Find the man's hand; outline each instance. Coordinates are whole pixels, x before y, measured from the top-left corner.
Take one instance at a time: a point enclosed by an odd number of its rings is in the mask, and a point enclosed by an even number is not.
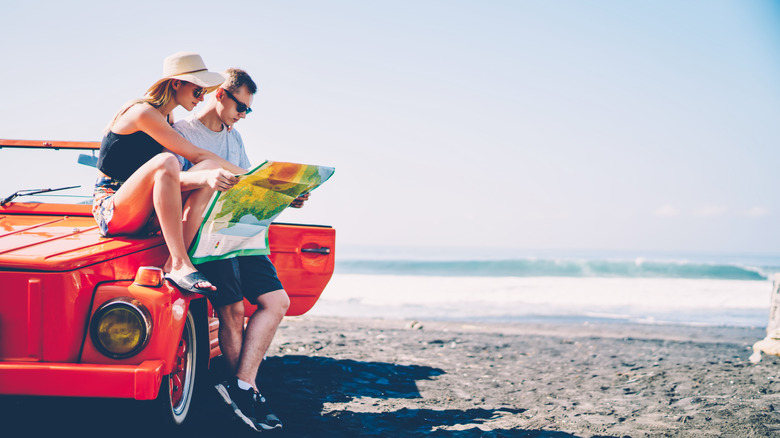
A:
[[[294,199],[290,205],[291,207],[296,208],[300,208],[303,206],[304,202],[308,200],[310,196],[309,192],[304,194]]]
[[[224,192],[234,186],[239,180],[234,174],[222,168],[214,169],[208,170],[206,181],[209,187],[215,190]]]

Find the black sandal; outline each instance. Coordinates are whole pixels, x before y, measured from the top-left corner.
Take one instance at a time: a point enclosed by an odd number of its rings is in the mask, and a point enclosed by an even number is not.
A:
[[[194,286],[200,282],[207,282],[213,285],[205,276],[198,271],[196,271],[179,278],[175,278],[169,274],[166,274],[166,279],[168,280],[182,291],[200,294],[208,297],[216,295],[216,292],[210,288],[198,288]]]

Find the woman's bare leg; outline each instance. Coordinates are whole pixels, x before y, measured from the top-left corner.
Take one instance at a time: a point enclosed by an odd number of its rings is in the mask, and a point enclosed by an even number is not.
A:
[[[215,191],[210,187],[206,186],[195,190],[193,190],[188,193],[184,202],[182,222],[183,226],[183,241],[188,249],[198,231],[203,219],[203,215]],[[221,168],[217,162],[210,160],[205,160],[192,167],[189,171],[197,171]]]
[[[198,189],[191,190],[182,193],[183,202],[182,217],[183,239],[186,248],[189,248],[203,220],[203,214],[206,209],[215,191],[207,185]],[[219,164],[211,160],[206,160],[193,166],[187,172],[193,171],[217,169],[220,168]],[[169,257],[164,266],[164,271],[170,270],[173,258]]]
[[[111,233],[130,233],[137,232],[145,226],[153,210],[156,212],[164,238],[170,253],[171,261],[170,273],[174,276],[180,277],[196,271],[189,258],[183,237],[182,218],[182,206],[179,176],[179,163],[176,157],[169,153],[162,153],[154,157],[138,169],[120,188],[114,196],[114,215],[109,225]],[[209,283],[199,283],[194,286],[203,289],[216,289]]]

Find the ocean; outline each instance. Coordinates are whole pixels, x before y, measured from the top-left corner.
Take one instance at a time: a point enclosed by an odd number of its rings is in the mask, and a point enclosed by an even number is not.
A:
[[[375,249],[347,247],[338,250],[333,278],[311,313],[315,315],[492,322],[556,322],[565,323],[610,322],[715,326],[762,327],[767,326],[774,273],[780,272],[780,256],[739,254],[728,255],[706,254],[647,254],[580,252],[524,252],[508,250],[405,248]]]

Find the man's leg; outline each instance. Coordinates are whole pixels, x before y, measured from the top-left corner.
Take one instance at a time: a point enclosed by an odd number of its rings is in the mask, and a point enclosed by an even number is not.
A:
[[[213,278],[212,282],[220,289],[218,293],[208,298],[217,314],[219,321],[219,328],[218,335],[221,351],[229,366],[231,375],[236,374],[241,348],[244,325],[244,315],[243,296],[239,279],[238,262],[232,258],[201,263],[197,265],[198,270],[208,277]]]
[[[290,302],[287,293],[281,289],[259,295],[257,299],[258,308],[250,318],[245,331],[236,375],[240,380],[250,383],[257,389],[255,381],[259,367],[275,334],[278,327],[289,307]]]
[[[230,393],[232,385],[239,388],[243,391],[233,390],[237,397],[243,397],[244,391],[251,392],[253,396],[252,420],[254,428],[259,431],[281,428],[283,422],[272,412],[266,399],[257,389],[256,378],[259,367],[282,319],[289,306],[289,299],[278,278],[275,268],[267,256],[247,256],[237,258],[241,286],[244,296],[251,302],[255,303],[258,307],[249,320],[244,334],[238,368],[235,379],[222,385]]]
[[[212,275],[218,281],[218,287],[232,292],[236,287],[240,291],[237,299],[232,298],[216,307],[220,321],[220,330],[219,334],[221,350],[231,369],[233,377],[219,383],[215,387],[225,403],[231,406],[236,417],[253,429],[259,431],[283,427],[280,420],[270,411],[265,399],[257,390],[255,380],[257,369],[289,304],[289,300],[283,290],[273,266],[268,258],[263,256],[248,256],[229,260],[233,264],[227,267],[211,262],[199,265],[199,269],[208,273],[213,268],[220,272]],[[248,335],[244,335],[243,319],[243,294],[258,305],[258,309],[251,317],[247,329]],[[249,373],[241,373],[240,369],[250,362],[254,363],[254,369]],[[231,286],[223,286],[222,279]],[[219,296],[211,298],[213,304]],[[262,348],[261,352],[254,352],[258,348]]]
[[[217,315],[219,320],[218,338],[221,352],[227,362],[231,375],[236,375],[237,373],[242,346],[244,331],[244,309],[243,300],[235,303],[230,304],[216,308]]]
[[[243,327],[244,315],[243,301],[217,308],[220,323],[219,332],[220,348],[230,367],[231,371],[235,376],[216,385],[216,389],[226,403],[230,405],[238,418],[253,429],[259,431],[281,428],[282,424],[278,417],[272,413],[264,397],[259,393],[255,381],[258,368],[289,305],[289,299],[284,290],[277,290],[260,295],[257,299],[258,307],[250,319],[245,332]]]

